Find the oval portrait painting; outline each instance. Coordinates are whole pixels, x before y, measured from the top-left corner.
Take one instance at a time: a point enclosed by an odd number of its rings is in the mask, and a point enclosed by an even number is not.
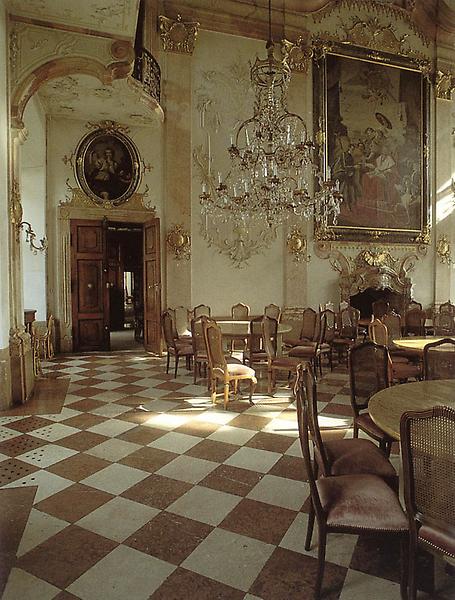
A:
[[[138,153],[132,141],[125,135],[117,131],[98,129],[85,136],[81,141],[76,152],[76,174],[78,182],[84,192],[96,202],[110,202],[115,205],[121,204],[130,198],[138,187],[140,178]]]

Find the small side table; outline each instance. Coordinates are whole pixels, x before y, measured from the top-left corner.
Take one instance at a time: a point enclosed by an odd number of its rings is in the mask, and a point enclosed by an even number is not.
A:
[[[37,310],[35,309],[24,309],[24,324],[27,332],[31,335],[31,326],[33,321],[35,321],[35,317]]]

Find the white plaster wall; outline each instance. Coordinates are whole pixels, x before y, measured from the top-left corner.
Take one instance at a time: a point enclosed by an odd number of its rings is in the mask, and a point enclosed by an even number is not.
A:
[[[27,138],[21,148],[21,196],[23,208],[23,219],[31,224],[38,238],[34,242],[38,245],[46,230],[46,117],[36,94],[29,102],[24,113],[24,124],[28,133]],[[36,309],[36,319],[40,321],[46,320],[46,254],[41,252],[34,254],[26,241],[24,231],[21,235],[22,272],[23,278],[23,306],[27,309]]]
[[[10,319],[9,296],[9,254],[8,231],[9,216],[8,211],[8,134],[9,128],[7,87],[7,67],[8,63],[7,52],[7,29],[5,8],[2,0],[0,6],[0,279],[1,283],[0,288],[0,349],[8,347],[9,339]]]

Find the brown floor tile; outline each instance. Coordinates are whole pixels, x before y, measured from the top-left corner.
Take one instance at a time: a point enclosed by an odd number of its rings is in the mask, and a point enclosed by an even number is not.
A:
[[[163,436],[167,432],[164,430],[146,426],[140,425],[132,429],[131,429],[120,435],[116,438],[122,440],[138,444],[146,445],[155,440]]]
[[[80,600],[80,599],[69,592],[67,591],[61,591],[58,595],[53,598],[53,600]]]
[[[321,436],[323,441],[327,441],[337,439],[344,439],[346,434],[346,433],[350,433],[350,437],[352,437],[352,434],[349,429],[341,428],[336,428],[334,429],[321,429]]]
[[[244,446],[281,453],[285,453],[295,440],[295,438],[283,435],[281,435],[265,432],[259,432],[250,439]]]
[[[101,379],[96,378],[96,375],[100,375],[98,374],[100,373],[95,371],[93,372],[95,376],[89,376],[85,378],[77,380],[78,385],[85,387],[90,386],[96,386],[101,383],[103,383],[103,380]]]
[[[89,398],[96,395],[106,391],[105,389],[94,387],[86,386],[72,391],[71,393],[76,396],[78,396],[82,398]]]
[[[47,470],[51,472],[71,480],[77,482],[102,469],[110,465],[111,463],[107,461],[91,455],[80,453],[59,462],[47,468]]]
[[[192,599],[196,600],[242,600],[244,593],[236,589],[193,572],[182,568],[177,568],[166,580],[150,597],[150,600],[188,600]]]
[[[39,416],[29,416],[29,417],[16,421],[6,424],[3,426],[23,433],[28,433],[35,430],[40,428],[46,426],[53,424],[53,421],[43,418]]]
[[[147,447],[144,447],[132,453],[118,462],[122,464],[152,473],[153,473],[177,457],[177,454],[159,449]]]
[[[0,486],[3,486],[26,476],[39,470],[38,468],[30,464],[24,462],[16,458],[11,458],[0,463]]]
[[[4,454],[12,457],[20,455],[46,444],[48,442],[25,434],[23,435],[0,443],[0,454]]]
[[[125,384],[129,384],[134,383],[139,380],[141,379],[141,375],[136,371],[136,374],[125,374],[115,380],[117,382]]]
[[[215,432],[219,428],[219,424],[216,424],[197,420],[193,420],[183,424],[174,430],[176,432],[199,437],[206,437]]]
[[[181,564],[212,530],[212,526],[163,511],[140,529],[133,534],[123,543],[140,551],[176,565]]]
[[[156,388],[161,389],[172,391],[174,391],[182,389],[186,384],[173,381],[167,381],[162,383],[155,386]]]
[[[68,527],[27,553],[19,559],[17,566],[50,583],[60,588],[65,588],[102,558],[114,549],[118,544],[85,529],[73,525]]]
[[[102,435],[87,431],[81,431],[65,438],[55,441],[54,443],[61,446],[72,449],[82,452],[91,448],[110,438]]]
[[[1,597],[12,567],[14,566],[17,550],[23,534],[33,503],[37,487],[25,487],[0,490],[0,534],[1,538],[0,545],[0,597]]]
[[[160,414],[155,412],[150,412],[142,410],[132,410],[119,415],[116,417],[117,419],[138,424],[138,425],[145,424],[154,416]],[[130,397],[126,397],[121,399],[120,404],[128,406],[138,406],[142,403],[148,401],[145,399],[138,403],[135,399],[137,398],[135,395]]]
[[[292,456],[282,456],[272,468],[269,472],[269,474],[282,477],[299,481],[305,481],[307,480],[305,467],[303,459]]]
[[[185,454],[197,458],[209,460],[216,462],[222,463],[239,449],[239,447],[228,443],[204,439],[186,452]]]
[[[330,402],[334,397],[336,395],[334,391],[334,393],[320,392],[318,390],[317,394],[317,398],[319,402]]]
[[[130,488],[120,495],[124,497],[146,505],[162,509],[166,508],[190,489],[194,486],[185,482],[175,480],[158,475],[153,474]]]
[[[87,398],[71,403],[70,408],[76,410],[83,412],[87,412],[91,410],[98,408],[105,404],[101,401],[97,400],[93,398]]]
[[[116,393],[125,394],[125,396],[129,396],[133,395],[138,394],[146,389],[148,389],[144,386],[137,385],[131,384],[125,384],[125,385],[114,389]]]
[[[314,582],[316,578],[317,559],[281,548],[276,548],[251,587],[249,592],[265,600],[288,600],[296,598],[312,598]],[[338,599],[347,572],[346,568],[326,562],[323,585],[323,594],[324,600],[333,600]]]
[[[345,417],[349,417],[352,419],[353,415],[351,406],[349,405],[336,404],[335,402],[330,402],[321,412],[324,414],[328,414],[339,415]]]
[[[2,411],[2,416],[15,415],[23,415],[56,414],[60,413],[65,399],[70,381],[70,379],[66,376],[58,380],[53,372],[52,376],[39,377],[35,381],[35,388],[32,396],[25,404],[14,407],[6,411]]]
[[[286,509],[246,498],[243,498],[240,502],[226,517],[220,525],[220,527],[245,536],[258,539],[266,543],[278,545],[297,515],[295,511]]]
[[[107,418],[96,415],[88,414],[81,414],[70,418],[63,421],[64,424],[75,427],[81,429],[86,429],[94,426],[101,423],[106,422]],[[70,409],[73,405],[68,405]]]
[[[36,505],[37,509],[69,522],[73,523],[107,502],[114,497],[113,495],[79,483],[75,484],[43,500]]]
[[[236,417],[229,422],[229,426],[237,427],[241,428],[254,430],[259,431],[263,429],[270,421],[270,419],[263,417],[251,415],[241,414],[237,417]]]
[[[364,535],[359,537],[358,543],[355,548],[351,559],[350,568],[378,577],[396,582],[400,582],[400,542],[388,536],[372,535]]]
[[[227,465],[220,465],[198,484],[207,487],[221,491],[241,496],[246,496],[250,491],[261,479],[262,475],[252,471]]]

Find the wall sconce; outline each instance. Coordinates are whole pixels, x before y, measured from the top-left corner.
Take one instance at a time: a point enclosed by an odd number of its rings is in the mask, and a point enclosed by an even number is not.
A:
[[[174,225],[168,232],[166,238],[167,246],[173,253],[176,260],[184,259],[189,260],[191,253],[191,238],[189,233],[183,229],[182,225]]]
[[[296,226],[294,226],[291,231],[288,235],[286,244],[289,253],[293,255],[293,259],[295,263],[304,262],[310,262],[311,256],[307,254],[307,240],[301,229]]]
[[[30,223],[26,221],[23,221],[23,210],[20,197],[19,185],[17,180],[15,178],[12,183],[11,194],[11,209],[10,207],[11,222],[15,228],[16,240],[19,244],[21,231],[24,230],[26,235],[26,241],[29,245],[31,250],[35,255],[39,252],[46,252],[48,245],[47,237],[44,235],[39,241],[39,245],[34,244],[37,236]]]
[[[449,265],[454,262],[451,255],[451,244],[447,237],[448,236],[443,235],[442,237],[438,239],[436,246],[436,252],[439,258],[441,263]]]

